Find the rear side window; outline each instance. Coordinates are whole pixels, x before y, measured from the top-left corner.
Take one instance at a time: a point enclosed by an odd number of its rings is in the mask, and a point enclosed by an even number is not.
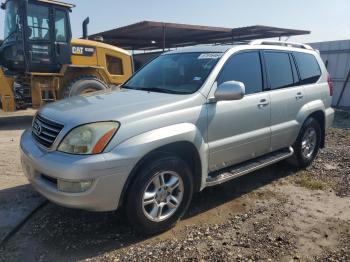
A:
[[[246,90],[246,94],[250,94],[260,92],[262,91],[262,76],[260,56],[258,52],[247,52],[235,55],[228,60],[220,74],[218,80],[218,85],[224,82],[231,81],[238,81],[244,83]]]
[[[310,54],[294,52],[293,54],[295,58],[299,71],[302,83],[303,84],[309,84],[316,83],[319,79],[321,75],[321,71],[317,61],[315,57],[314,56]]]
[[[295,81],[293,77],[292,67],[290,59],[288,53],[278,52],[266,52],[264,54],[270,86],[271,89],[276,89],[288,87],[293,86]]]

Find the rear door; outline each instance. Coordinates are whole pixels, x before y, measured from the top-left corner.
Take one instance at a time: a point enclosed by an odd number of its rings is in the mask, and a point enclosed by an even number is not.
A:
[[[271,152],[292,145],[297,136],[299,131],[300,125],[297,121],[297,115],[304,103],[304,90],[300,83],[299,76],[291,53],[282,51],[264,51],[264,58],[268,82],[269,91],[271,102]]]
[[[207,105],[208,113],[208,131],[209,153],[209,167],[210,171],[216,170],[239,163],[246,160],[254,158],[269,152],[270,144],[270,99],[267,93],[263,92],[264,84],[264,79],[261,64],[261,56],[259,51],[246,51],[234,55],[226,62],[217,80],[217,86],[224,82],[233,80],[243,82],[246,88],[246,94],[241,100],[229,101],[220,101],[216,103],[210,103]]]

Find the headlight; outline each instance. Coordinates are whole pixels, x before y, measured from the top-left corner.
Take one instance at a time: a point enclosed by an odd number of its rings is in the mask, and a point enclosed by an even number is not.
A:
[[[97,154],[102,152],[106,147],[114,135],[117,131],[120,125],[118,122],[100,122],[96,123],[88,124],[75,128],[68,133],[59,146],[57,151],[74,154]]]

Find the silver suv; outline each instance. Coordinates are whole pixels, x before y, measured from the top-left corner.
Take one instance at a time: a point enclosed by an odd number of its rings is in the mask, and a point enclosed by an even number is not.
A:
[[[270,42],[256,41],[247,45],[191,47],[163,54],[144,67],[118,89],[76,97],[50,104],[42,108],[34,118],[32,128],[24,133],[21,140],[21,157],[24,171],[32,185],[45,197],[61,206],[97,211],[112,211],[123,205],[129,220],[136,229],[147,234],[153,234],[170,228],[182,217],[189,205],[193,193],[217,185],[284,159],[289,159],[300,167],[307,167],[317,155],[319,148],[324,147],[326,129],[332,125],[334,112],[331,107],[332,93],[332,83],[318,52],[306,45],[281,42]]]

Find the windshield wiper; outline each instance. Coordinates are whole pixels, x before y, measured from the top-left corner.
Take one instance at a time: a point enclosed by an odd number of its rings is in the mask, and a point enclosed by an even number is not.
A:
[[[172,94],[187,94],[187,92],[172,90],[164,88],[156,87],[136,87],[125,85],[121,86],[121,88],[122,88],[134,90],[146,91],[151,92],[156,92]]]
[[[135,90],[139,89],[137,88],[125,85],[122,85],[121,88],[130,89]]]
[[[170,94],[187,94],[187,92],[180,91],[167,89],[166,88],[154,87],[141,87],[143,88],[138,88],[138,90],[153,92],[167,93]]]

